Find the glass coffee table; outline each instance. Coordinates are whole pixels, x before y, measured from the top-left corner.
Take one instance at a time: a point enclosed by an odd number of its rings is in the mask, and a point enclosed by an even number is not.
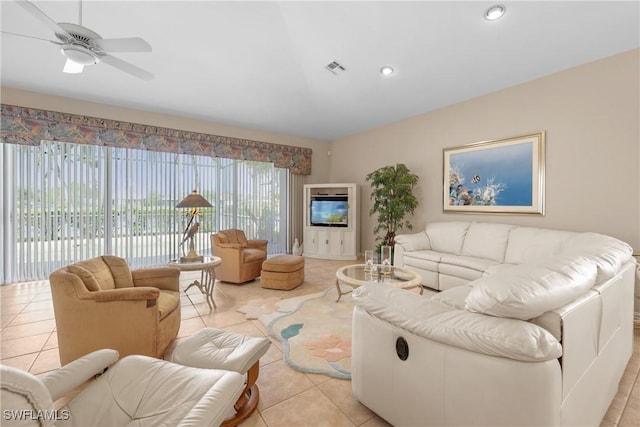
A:
[[[405,289],[412,289],[420,286],[420,294],[424,293],[421,285],[422,277],[417,273],[403,268],[392,266],[390,268],[390,272],[386,274],[381,272],[384,266],[376,265],[378,273],[365,272],[365,264],[357,264],[343,267],[337,270],[336,275],[336,286],[338,294],[337,303],[342,296],[352,292],[352,290],[344,292],[341,290],[340,285],[346,285],[355,288],[370,283],[375,283]]]

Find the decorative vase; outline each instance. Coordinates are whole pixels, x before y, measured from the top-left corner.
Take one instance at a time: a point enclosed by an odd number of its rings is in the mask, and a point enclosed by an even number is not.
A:
[[[380,255],[381,273],[388,276],[391,272],[392,258],[391,259],[392,250],[392,246],[382,245],[380,251]]]

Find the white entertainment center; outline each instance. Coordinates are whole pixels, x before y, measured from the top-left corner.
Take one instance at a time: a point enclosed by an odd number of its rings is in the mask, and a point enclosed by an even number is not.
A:
[[[336,184],[308,184],[304,186],[304,235],[303,242],[304,256],[312,258],[354,260],[358,259],[360,238],[359,225],[359,196],[357,184],[353,183],[340,183]]]

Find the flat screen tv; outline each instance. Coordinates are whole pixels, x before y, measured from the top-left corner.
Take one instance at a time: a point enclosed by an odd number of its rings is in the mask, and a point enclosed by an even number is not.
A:
[[[348,206],[347,197],[337,197],[325,197],[321,199],[315,199],[311,200],[310,211],[310,224],[313,226],[323,226],[348,227]]]

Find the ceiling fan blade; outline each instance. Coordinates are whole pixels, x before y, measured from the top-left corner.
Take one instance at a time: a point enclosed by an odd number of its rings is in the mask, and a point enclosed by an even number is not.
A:
[[[44,41],[56,44],[60,45],[63,44],[57,41],[47,39],[39,37],[22,34],[6,31],[0,31],[1,33],[10,35],[15,36],[27,38]]]
[[[153,74],[134,65],[113,56],[106,54],[104,55],[100,55],[100,60],[110,65],[115,68],[146,81],[150,81],[154,78]]]
[[[152,50],[151,45],[143,39],[138,37],[133,37],[131,38],[99,39],[95,40],[94,41],[96,47],[105,52],[151,52]]]
[[[19,5],[29,13],[42,22],[55,32],[57,34],[67,37],[68,39],[72,39],[71,35],[61,27],[55,22],[47,15],[34,4],[27,0],[15,0],[18,5]]]

